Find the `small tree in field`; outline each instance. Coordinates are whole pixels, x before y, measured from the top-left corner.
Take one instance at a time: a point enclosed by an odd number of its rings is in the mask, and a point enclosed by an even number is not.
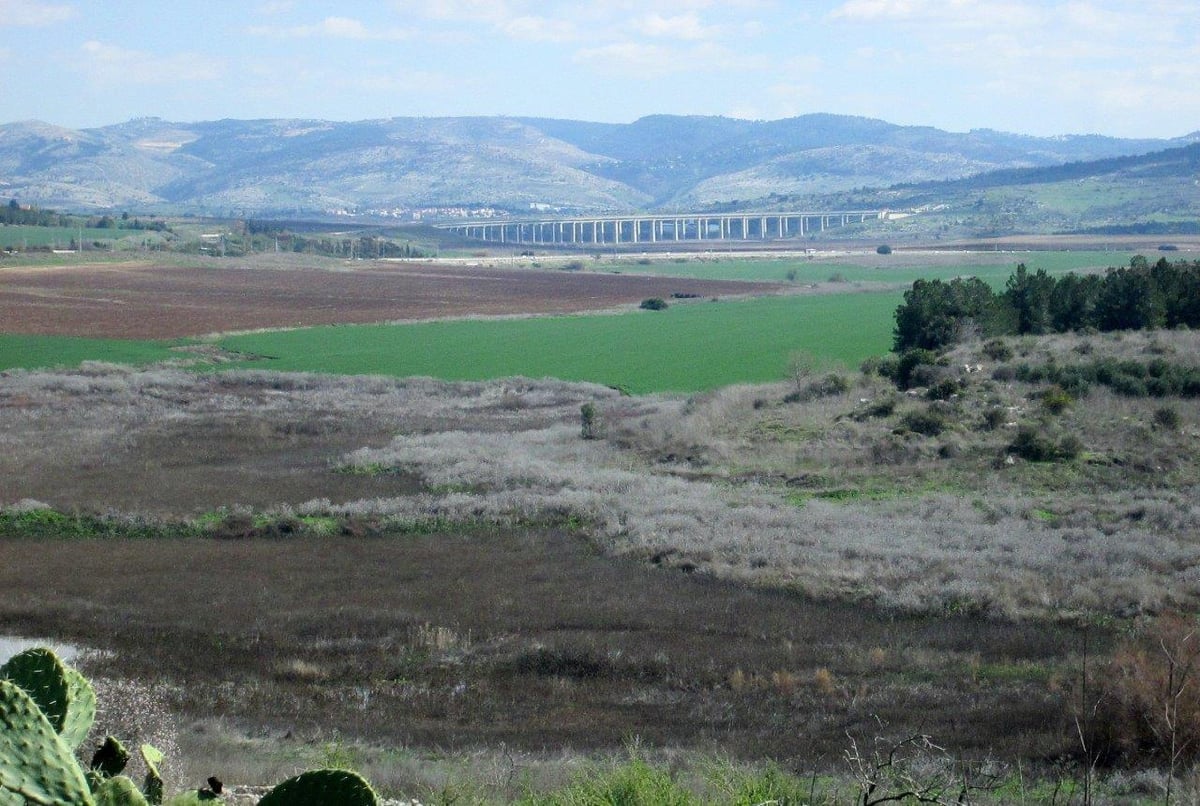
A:
[[[598,439],[600,437],[599,430],[600,430],[598,413],[594,404],[589,402],[583,404],[580,411],[581,429],[581,437],[586,440]]]

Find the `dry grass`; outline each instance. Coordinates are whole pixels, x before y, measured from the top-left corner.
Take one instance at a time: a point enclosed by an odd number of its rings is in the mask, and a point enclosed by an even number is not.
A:
[[[865,600],[904,610],[948,612],[963,609],[1008,617],[1030,615],[1058,617],[1098,612],[1126,614],[1191,604],[1200,590],[1191,570],[1200,564],[1200,548],[1192,538],[1200,521],[1200,509],[1186,493],[1172,490],[1105,492],[1100,505],[1091,497],[1051,503],[1053,518],[1043,517],[1038,501],[980,491],[967,495],[945,492],[844,503],[817,497],[795,506],[765,484],[690,478],[648,471],[617,447],[579,440],[572,425],[507,434],[456,432],[396,437],[387,448],[357,450],[346,459],[352,468],[392,468],[417,475],[442,488],[471,488],[471,492],[354,502],[341,508],[314,501],[299,510],[361,515],[369,513],[409,519],[432,517],[516,524],[558,512],[582,520],[604,551],[826,598]]]
[[[1195,606],[1200,590],[1199,438],[1193,406],[1180,404],[1177,429],[1155,428],[1153,410],[1164,401],[1124,398],[1099,388],[1057,416],[1037,404],[1037,386],[992,380],[978,344],[952,359],[981,367],[957,398],[939,403],[905,395],[887,416],[863,414],[893,393],[882,380],[857,376],[848,390],[787,403],[788,387],[734,387],[691,398],[622,398],[602,387],[519,380],[486,384],[446,384],[426,380],[346,379],[241,372],[212,375],[93,366],[80,373],[13,373],[3,379],[0,395],[7,423],[0,435],[0,501],[43,500],[61,509],[138,511],[179,517],[241,505],[283,516],[323,516],[405,524],[577,523],[603,552],[824,598],[866,601],[906,611],[984,613],[999,617],[1124,615]],[[1081,355],[1081,347],[1194,361],[1195,333],[1014,341],[1014,354],[1030,360]],[[1006,458],[1016,423],[1081,440],[1085,454],[1074,463],[1042,464]],[[936,411],[947,428],[936,438],[897,431],[913,412]],[[595,403],[606,439],[579,439],[579,406]],[[991,431],[983,425],[986,411],[1002,410],[1007,423]]]
[[[496,748],[600,750],[617,747],[633,734],[658,747],[719,748],[740,757],[793,759],[797,765],[838,758],[848,728],[865,735],[878,715],[901,728],[920,723],[966,753],[996,752],[1034,757],[1063,751],[1066,735],[1060,697],[1036,670],[1067,670],[1079,635],[1072,629],[992,622],[970,617],[906,618],[860,606],[820,602],[602,557],[570,534],[524,530],[369,538],[90,540],[68,544],[56,539],[0,542],[0,627],[21,634],[52,633],[112,650],[82,664],[90,676],[143,681],[141,689],[189,724],[225,718],[232,732],[324,746],[339,739],[388,747]],[[968,673],[970,657],[992,667],[1035,670],[994,679]],[[862,663],[862,645],[887,648],[891,663],[874,669]],[[149,735],[135,725],[121,735]]]

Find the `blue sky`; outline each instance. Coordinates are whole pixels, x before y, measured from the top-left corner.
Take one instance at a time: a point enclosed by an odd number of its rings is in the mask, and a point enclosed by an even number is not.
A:
[[[806,3],[771,0],[597,0],[593,2],[536,2],[532,0],[400,0],[368,2],[177,0],[0,0],[0,121],[36,119],[71,127],[99,126],[147,115],[182,121],[228,118],[293,117],[350,120],[399,116],[518,115],[624,122],[652,113],[697,114],[773,119],[813,112],[855,114],[958,131],[984,127],[1038,135],[1080,133],[1171,138],[1200,129],[1200,8],[1195,0],[1032,2],[1028,0],[834,0]]]

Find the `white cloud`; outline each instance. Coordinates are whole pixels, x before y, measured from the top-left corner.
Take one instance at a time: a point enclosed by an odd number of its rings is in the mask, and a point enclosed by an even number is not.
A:
[[[305,38],[322,37],[365,41],[369,40],[392,41],[400,41],[412,38],[414,32],[410,29],[394,27],[380,28],[369,27],[361,21],[353,18],[331,16],[315,24],[279,28],[268,26],[254,26],[248,29],[250,33],[261,36],[268,36],[280,38]]]
[[[702,40],[717,37],[720,29],[714,26],[705,26],[695,13],[691,13],[668,17],[656,13],[642,17],[635,21],[634,28],[637,32],[649,37],[688,40]]]
[[[566,42],[580,38],[574,22],[537,16],[520,16],[498,24],[499,29],[508,36],[519,40],[553,42]]]
[[[467,22],[500,23],[519,15],[506,0],[398,0],[394,4],[401,13],[409,14],[413,13],[432,19]]]
[[[226,72],[223,62],[195,53],[186,52],[163,56],[141,51],[127,49],[93,40],[84,43],[81,48],[83,72],[92,80],[99,83],[167,84],[179,82],[202,82],[216,80]]]
[[[427,93],[442,93],[459,88],[461,82],[443,73],[416,70],[346,76],[335,82],[340,89],[364,90],[373,93],[404,94]]]
[[[924,4],[918,0],[850,0],[829,13],[832,18],[843,18],[855,20],[900,19],[912,19],[918,12],[918,8]]]
[[[660,75],[686,69],[676,57],[676,52],[667,47],[634,42],[620,42],[597,47],[580,49],[575,55],[576,62],[597,68],[605,72],[610,72],[649,75]]]
[[[36,0],[0,0],[0,27],[10,26],[17,27],[37,27],[51,25],[67,21],[75,17],[77,12],[74,6],[68,5],[43,3]]]
[[[558,0],[552,3],[533,0],[394,0],[392,5],[403,16],[414,16],[467,29],[485,28],[515,40],[564,42],[588,38],[602,42],[613,39],[617,30],[641,38],[698,41],[714,39],[729,33],[754,36],[766,29],[747,12],[774,5],[774,0],[732,0],[719,4],[711,0],[666,0],[656,4],[656,12],[646,14],[644,0],[596,0],[582,4]],[[709,24],[698,12],[708,9],[722,16],[722,24]]]
[[[642,77],[653,77],[683,72],[696,73],[736,70],[764,70],[770,66],[770,61],[762,55],[742,53],[713,43],[704,43],[689,47],[678,47],[625,41],[577,51],[574,58],[576,62],[603,72]]]
[[[271,16],[281,14],[291,11],[295,4],[290,0],[267,0],[269,1],[260,3],[258,10],[261,15]]]
[[[849,0],[830,12],[829,17],[854,22],[908,22],[959,28],[978,29],[1029,27],[1045,23],[1045,5],[1013,0]]]

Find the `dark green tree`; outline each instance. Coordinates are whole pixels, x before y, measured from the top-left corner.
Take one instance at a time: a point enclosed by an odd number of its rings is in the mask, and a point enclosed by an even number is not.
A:
[[[1097,301],[1096,316],[1098,328],[1105,331],[1147,328],[1161,326],[1163,322],[1163,312],[1149,271],[1144,258],[1138,266],[1136,256],[1129,267],[1111,271],[1106,275]]]
[[[1004,301],[1015,315],[1016,321],[1016,330],[1018,334],[1044,334],[1052,329],[1051,302],[1055,281],[1042,268],[1030,275],[1024,263],[1020,263],[1007,282]]]
[[[904,303],[897,308],[893,350],[899,353],[915,348],[938,350],[948,347],[972,332],[987,333],[996,331],[996,298],[989,286],[978,278],[956,278],[948,282],[940,280],[917,280],[904,295]]]
[[[1079,275],[1071,273],[1057,279],[1050,293],[1049,312],[1052,329],[1058,332],[1068,332],[1098,326],[1095,311],[1104,279],[1097,275]]]

